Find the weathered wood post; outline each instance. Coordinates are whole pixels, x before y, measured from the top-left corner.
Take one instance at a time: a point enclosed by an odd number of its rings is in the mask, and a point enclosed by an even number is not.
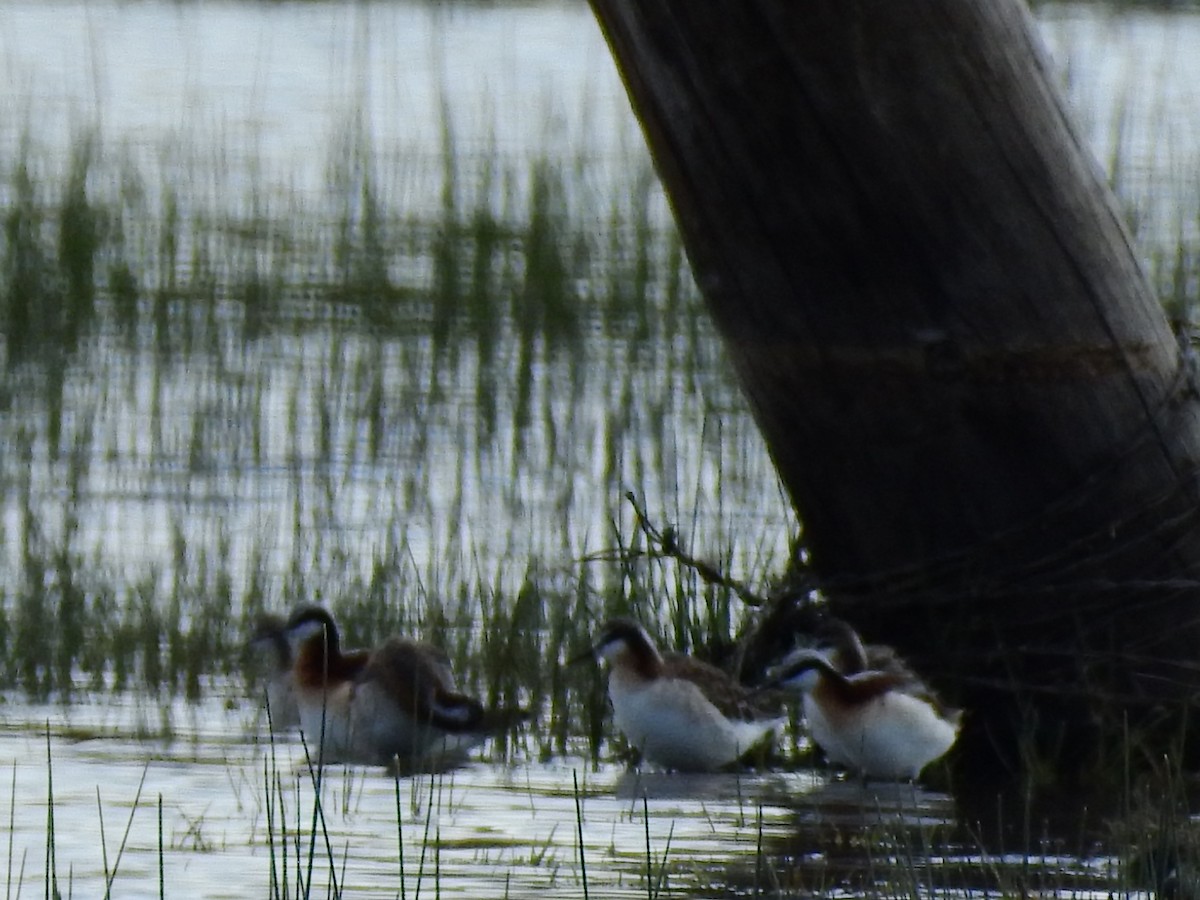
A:
[[[874,638],[898,644],[970,709],[965,746],[1015,769],[1029,747],[1069,770],[1125,728],[1175,726],[1199,679],[1196,589],[1200,566],[1200,417],[1190,355],[1180,347],[1145,279],[1109,191],[1070,122],[1020,0],[806,0],[590,0],[622,73],[677,216],[699,284],[805,529],[812,565],[833,607]]]

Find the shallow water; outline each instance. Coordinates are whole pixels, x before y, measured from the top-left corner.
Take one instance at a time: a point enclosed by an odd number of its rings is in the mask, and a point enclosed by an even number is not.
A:
[[[321,553],[355,558],[365,579],[396,538],[421,572],[443,557],[515,592],[526,575],[519,561],[497,578],[496,560],[521,560],[571,573],[580,558],[610,544],[610,523],[629,520],[621,495],[632,487],[646,496],[648,510],[691,526],[693,546],[725,549],[738,533],[737,575],[750,578],[785,554],[792,520],[750,416],[737,394],[710,329],[681,339],[683,363],[620,340],[595,340],[575,367],[506,352],[497,364],[464,353],[458,366],[445,366],[427,339],[367,340],[329,323],[307,335],[276,334],[242,347],[217,328],[215,356],[159,361],[157,346],[126,354],[120,342],[102,333],[65,373],[58,409],[43,410],[37,389],[14,386],[33,462],[12,467],[14,482],[29,474],[37,529],[114,572],[121,587],[167,581],[177,572],[179,531],[196,560],[232,557],[234,596],[248,584],[248,558],[265,561],[269,592],[297,561],[312,569],[335,568]],[[79,132],[94,122],[107,146],[121,146],[168,183],[187,173],[183,203],[246,205],[246,194],[322,195],[329,177],[328,157],[354,109],[378,154],[411,154],[439,168],[444,127],[462,150],[608,161],[585,169],[589,184],[571,189],[591,197],[628,196],[628,178],[647,157],[614,67],[586,4],[569,2],[443,8],[434,4],[11,2],[0,7],[0,161],[11,158],[24,133],[41,148],[38,165],[63,165]],[[1192,236],[1200,224],[1195,181],[1200,15],[1147,12],[1116,14],[1068,4],[1043,7],[1041,25],[1085,132],[1102,161],[1118,161],[1149,257],[1156,237]],[[386,186],[387,199],[406,209],[438,209],[443,182],[431,176]],[[373,388],[363,372],[379,375],[384,454],[364,461],[364,435]],[[66,446],[74,439],[82,477],[47,456],[47,423],[58,418]],[[403,288],[428,285],[428,256],[416,253],[394,280]],[[532,371],[534,427],[524,429],[515,380]],[[26,512],[15,489],[3,497],[6,530],[20,535]],[[16,540],[7,545],[7,573],[22,565]],[[588,302],[605,285],[587,282],[575,299]],[[648,214],[663,222],[668,209],[659,196]],[[686,316],[702,317],[694,293]],[[309,549],[328,533],[332,548]]]
[[[0,735],[0,794],[9,793],[14,804],[9,863],[11,886],[28,896],[41,892],[47,865],[48,797],[53,796],[54,872],[62,895],[101,896],[109,871],[114,897],[158,897],[160,877],[168,897],[223,898],[297,896],[297,884],[311,884],[311,895],[492,897],[807,896],[990,896],[1020,893],[1104,898],[1118,883],[1118,865],[1098,843],[1069,844],[1039,831],[1023,849],[983,838],[984,825],[945,794],[915,785],[859,781],[812,770],[686,775],[593,764],[580,755],[533,762],[519,736],[508,761],[496,760],[487,746],[467,765],[447,772],[396,776],[383,769],[328,767],[323,774],[321,816],[315,816],[311,770],[294,734],[271,742],[254,715],[218,702],[161,709],[150,701],[107,701],[76,708],[22,706],[22,719],[10,708]]]
[[[290,195],[319,193],[327,176],[329,137],[361,125],[382,153],[407,152],[437,167],[446,126],[462,152],[555,156],[582,147],[601,159],[641,143],[610,56],[586,5],[573,2],[457,6],[426,3],[130,3],[90,2],[7,2],[0,6],[1,148],[12,148],[26,123],[34,139],[50,148],[66,148],[81,127],[98,123],[102,136],[123,143],[144,163],[196,155],[245,180],[232,182],[233,188],[278,189]],[[405,186],[410,204],[436,206],[439,197],[430,187],[415,181]]]
[[[40,892],[48,851],[47,801],[53,786],[54,869],[63,895],[101,896],[107,864],[115,896],[156,897],[161,876],[168,896],[239,898],[270,895],[272,882],[294,893],[298,874],[321,896],[334,884],[347,896],[443,895],[470,898],[569,896],[588,896],[647,896],[647,870],[658,893],[725,897],[755,886],[767,890],[786,884],[827,893],[889,877],[890,866],[847,869],[843,842],[864,827],[932,834],[954,818],[949,797],[906,785],[861,786],[812,772],[691,775],[637,772],[566,757],[546,763],[477,761],[447,773],[395,777],[382,769],[325,769],[322,818],[314,827],[311,777],[296,739],[265,740],[246,714],[215,703],[174,709],[174,737],[130,738],[131,730],[151,732],[162,714],[153,704],[98,704],[84,709],[25,708],[26,724],[0,730],[0,760],[6,761],[14,805],[10,878],[28,894]],[[797,838],[812,842],[798,853]]]
[[[384,770],[330,768],[324,773],[323,812],[313,860],[314,895],[323,895],[331,875],[348,896],[396,896],[401,890],[468,897],[584,896],[578,849],[581,827],[588,889],[595,896],[646,896],[647,847],[655,878],[671,889],[685,887],[719,861],[754,853],[760,842],[787,833],[792,798],[820,787],[821,780],[808,775],[637,776],[611,765],[596,769],[581,759],[560,759],[546,764],[474,762],[452,772],[395,778]],[[276,877],[295,887],[298,867],[307,881],[314,795],[300,744],[286,737],[271,746],[247,733],[245,717],[214,704],[176,711],[182,726],[171,740],[129,737],[127,729],[151,726],[156,710],[138,706],[68,711],[45,709],[50,732],[36,722],[0,730],[0,758],[7,762],[16,809],[11,864],[14,885],[23,879],[25,893],[40,889],[46,856],[47,800],[53,778],[55,870],[63,893],[68,882],[80,897],[103,894],[106,849],[116,897],[157,897],[160,868],[170,897],[248,897],[269,895],[274,856]],[[158,807],[162,803],[162,849],[160,857]],[[276,788],[266,790],[270,774],[279,773]]]
[[[641,136],[607,47],[586,4],[576,2],[446,5],[411,0],[388,4],[38,2],[22,0],[0,4],[0,147],[10,156],[23,132],[53,153],[62,154],[82,129],[95,124],[105,140],[122,144],[146,167],[192,157],[220,169],[226,188],[318,195],[328,176],[330,137],[361,127],[379,153],[408,153],[437,167],[447,133],[462,152],[563,158],[578,154],[611,164],[593,168],[597,192],[613,192],[629,174],[630,153],[645,158]],[[1105,166],[1118,158],[1132,188],[1183,184],[1200,148],[1200,57],[1192,51],[1200,41],[1200,12],[1112,11],[1081,2],[1041,6],[1040,26],[1084,133]],[[433,178],[403,184],[406,202],[415,208],[437,208],[438,186]]]
[[[634,485],[677,522],[690,522],[693,547],[731,555],[737,574],[771,569],[792,525],[750,418],[719,372],[719,355],[700,339],[705,366],[656,369],[618,339],[603,348],[602,390],[582,397],[549,390],[572,380],[574,369],[536,361],[546,424],[482,447],[472,361],[439,373],[428,341],[373,340],[316,327],[301,335],[275,334],[223,351],[220,361],[175,358],[159,369],[148,349],[127,353],[102,334],[67,378],[64,422],[92,427],[95,445],[80,499],[71,497],[58,460],[47,461],[41,408],[26,411],[36,447],[32,491],[41,539],[78,515],[69,550],[131,594],[190,572],[260,553],[272,602],[297,561],[319,595],[325,571],[344,588],[347,571],[368,579],[401,522],[404,559],[421,576],[453,559],[464,581],[520,589],[529,566],[551,567],[558,584],[575,582],[582,555],[610,544],[622,490]],[[33,896],[44,883],[52,777],[54,868],[63,895],[103,896],[106,859],[116,897],[172,897],[261,897],[286,873],[289,896],[311,863],[315,896],[333,879],[352,896],[585,896],[648,896],[647,879],[687,895],[720,897],[780,888],[790,895],[1016,892],[1028,855],[980,852],[947,796],[912,788],[869,788],[810,772],[636,779],[611,763],[594,768],[582,754],[539,763],[540,741],[519,741],[510,764],[483,757],[459,771],[398,782],[380,771],[331,769],[325,783],[323,827],[314,836],[312,790],[295,741],[281,741],[274,756],[237,698],[231,711],[217,689],[199,706],[114,696],[47,708],[12,695],[0,712],[0,771],[11,774],[9,885]],[[41,3],[0,4],[0,149],[9,160],[26,121],[48,167],[63,164],[76,130],[97,120],[104,138],[153,171],[219,171],[219,203],[260,188],[293,197],[322,194],[331,140],[356,108],[378,152],[426,159],[436,169],[445,123],[461,148],[517,155],[583,155],[603,161],[586,189],[602,197],[646,156],[607,51],[584,3],[469,5],[439,12],[431,4]],[[1111,16],[1081,5],[1043,8],[1041,24],[1088,138],[1103,161],[1118,159],[1132,197],[1144,204],[1140,233],[1193,234],[1200,17],[1146,12]],[[1112,861],[1092,845],[1045,849],[1037,872],[1085,896],[1111,875]],[[366,370],[383,371],[391,455],[364,462],[357,394],[341,386]],[[440,181],[418,178],[388,188],[414,209],[438,207]],[[618,417],[633,420],[612,475],[601,472]],[[25,512],[15,487],[5,496],[5,534],[19,534]],[[431,578],[404,596],[415,605],[456,593]],[[9,539],[6,573],[20,573],[24,548]],[[314,450],[330,408],[334,428],[323,454]],[[249,450],[244,421],[257,422],[263,450]],[[161,435],[148,425],[162,406],[171,411]],[[237,598],[250,577],[230,563]],[[583,865],[579,852],[576,800],[582,805]],[[494,400],[516,422],[512,395]]]
[[[1196,174],[1200,153],[1200,55],[1194,51],[1200,44],[1200,11],[1108,10],[1084,3],[1049,4],[1039,10],[1041,29],[1057,69],[1061,74],[1075,119],[1109,179],[1119,186],[1130,224],[1148,249],[1161,244],[1173,249],[1180,237],[1194,242],[1200,230],[1195,211],[1200,204]]]

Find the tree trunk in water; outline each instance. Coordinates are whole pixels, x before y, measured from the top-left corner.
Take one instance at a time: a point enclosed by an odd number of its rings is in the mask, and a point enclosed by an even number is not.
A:
[[[1182,732],[1182,712],[1197,684],[1196,578],[1200,571],[1200,502],[1195,463],[1200,427],[1191,353],[1178,343],[1141,270],[1109,190],[1069,121],[1025,7],[1017,0],[925,0],[921,4],[834,0],[592,0],[671,198],[696,276],[804,529],[809,565],[832,608],[874,639],[893,643],[967,710],[963,750],[1016,769],[1033,749],[1064,770],[1118,748],[1108,739],[1129,732],[1153,736]],[[1136,748],[1157,756],[1165,747],[1149,742]]]

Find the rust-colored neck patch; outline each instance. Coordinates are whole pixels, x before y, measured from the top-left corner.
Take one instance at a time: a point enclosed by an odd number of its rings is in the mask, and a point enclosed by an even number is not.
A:
[[[331,639],[329,631],[315,633],[301,644],[298,651],[294,668],[294,676],[301,687],[318,688],[342,681],[355,679],[366,664],[370,654],[363,649],[344,654],[340,651],[335,634]]]

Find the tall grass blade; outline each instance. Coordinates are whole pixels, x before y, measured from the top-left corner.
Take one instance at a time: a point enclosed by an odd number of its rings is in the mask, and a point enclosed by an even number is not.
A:
[[[165,900],[166,895],[165,888],[165,860],[163,814],[163,798],[160,792],[157,799],[157,830],[158,852],[159,900]]]
[[[14,871],[13,862],[15,821],[16,775],[17,777],[16,760],[14,759],[12,765],[12,778],[10,790],[10,812],[8,820],[7,866],[6,885],[6,900],[12,900],[13,876]],[[18,895],[20,890],[20,881],[18,881]],[[23,859],[22,864],[22,873],[24,863]]]
[[[50,724],[48,719],[45,727],[47,775],[47,815],[45,868],[44,879],[46,900],[59,900],[60,895],[57,879],[54,811],[55,807],[53,781],[53,771]]]
[[[106,899],[111,897],[111,877],[108,863],[108,859],[102,803],[99,785],[96,785],[96,795],[97,811],[99,823],[99,836],[102,859],[102,864],[104,873],[106,888],[105,895]]]
[[[644,791],[642,795],[643,807],[643,819],[645,843],[645,859],[646,871],[645,876],[646,880],[647,900],[654,900],[655,893],[654,888],[655,882],[653,868],[653,861],[651,849],[651,842],[647,795]]]
[[[148,759],[143,766],[142,773],[138,784],[122,838],[113,866],[112,874],[106,879],[106,896],[110,895],[111,887],[119,869],[122,858],[126,849],[134,818],[138,809],[141,795],[148,773],[150,763]]]
[[[404,853],[402,800],[400,782],[400,777],[398,769],[392,769],[395,797],[395,805],[397,828],[397,838],[398,844],[397,848],[400,890],[400,900],[406,900],[406,887]]]
[[[335,857],[325,815],[322,797],[324,767],[322,759],[324,740],[324,719],[322,725],[322,745],[316,765],[312,763],[307,744],[301,735],[310,782],[314,792],[313,807],[309,832],[309,842],[307,854],[307,870],[304,882],[305,897],[311,891],[317,841],[318,829],[324,846],[333,896],[340,896]]]
[[[588,900],[589,895],[583,827],[582,802],[579,787],[577,771],[573,769],[572,773],[577,832],[581,877],[584,896],[584,900]]]

